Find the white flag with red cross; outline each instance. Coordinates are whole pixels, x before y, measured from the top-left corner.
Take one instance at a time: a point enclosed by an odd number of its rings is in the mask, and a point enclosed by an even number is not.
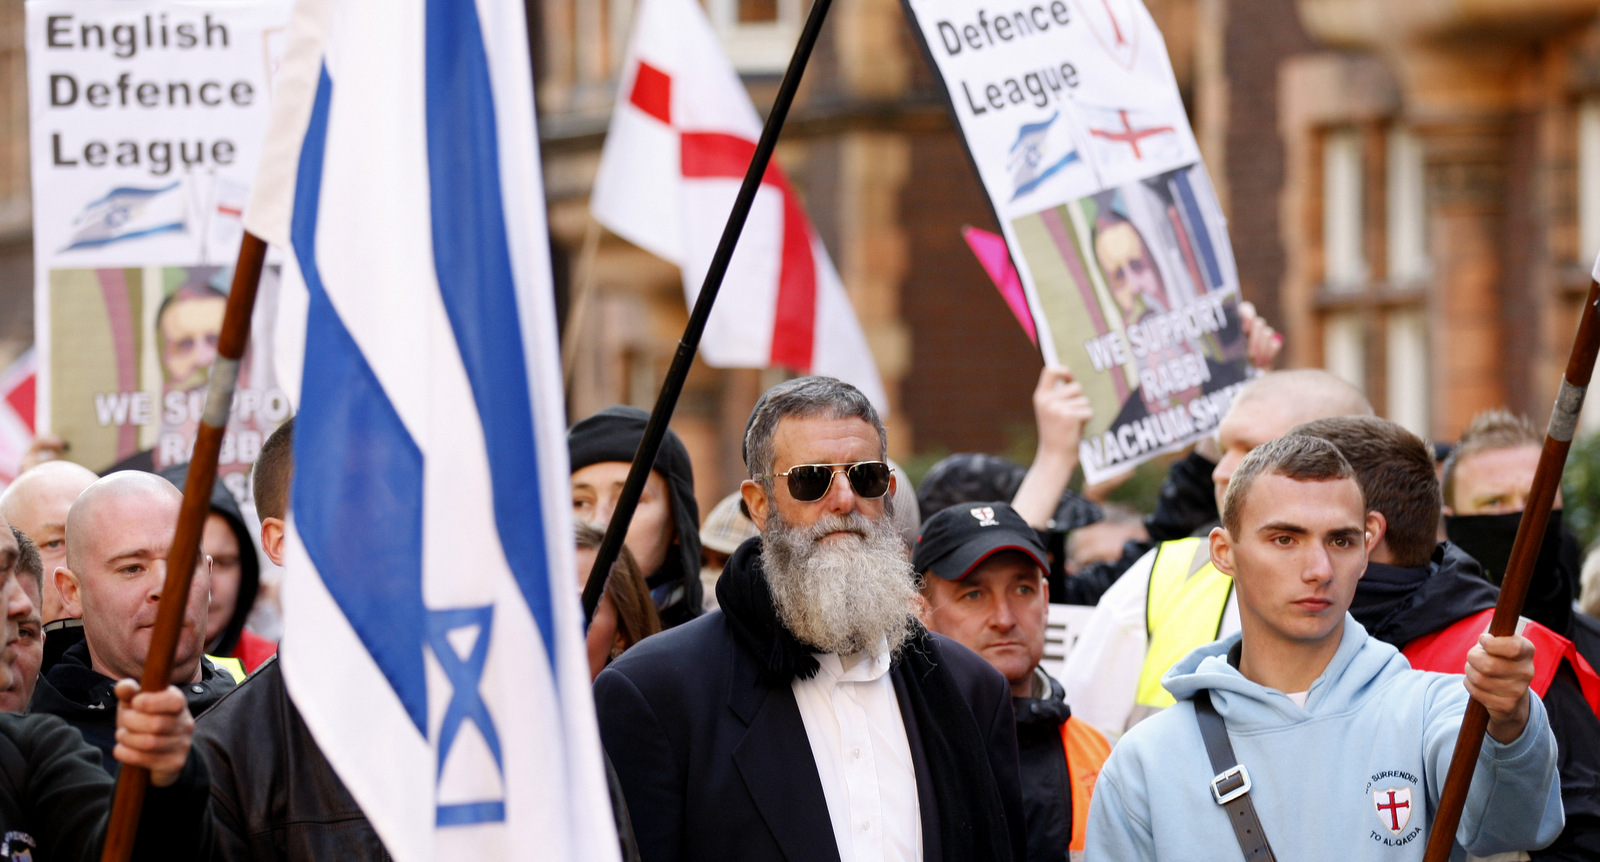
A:
[[[699,4],[691,0],[643,0],[638,5],[631,44],[591,200],[593,216],[612,232],[681,267],[688,304],[694,304],[762,129],[762,122]],[[888,404],[873,356],[840,278],[783,170],[773,161],[766,172],[703,335],[699,353],[709,365],[724,367],[779,367],[837,377],[858,386],[882,413]]]

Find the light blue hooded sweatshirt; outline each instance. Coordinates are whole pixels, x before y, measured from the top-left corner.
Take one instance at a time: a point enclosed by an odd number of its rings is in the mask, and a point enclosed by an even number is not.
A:
[[[1237,760],[1247,768],[1253,787],[1249,793],[1276,858],[1282,862],[1423,860],[1432,815],[1437,805],[1468,699],[1462,676],[1413,670],[1395,648],[1373,638],[1347,613],[1339,649],[1322,675],[1311,686],[1303,709],[1283,693],[1248,680],[1226,660],[1239,635],[1198,648],[1175,665],[1161,680],[1178,703],[1136,725],[1118,742],[1097,781],[1089,817],[1085,858],[1094,862],[1145,860],[1240,860],[1243,856],[1225,809],[1214,801],[1208,786],[1214,774],[1197,725],[1192,697],[1206,689],[1227,726]],[[1478,856],[1542,848],[1555,839],[1563,827],[1555,744],[1541,700],[1532,696],[1528,723],[1520,738],[1504,746],[1486,735],[1457,834],[1453,859],[1465,859],[1463,848]]]

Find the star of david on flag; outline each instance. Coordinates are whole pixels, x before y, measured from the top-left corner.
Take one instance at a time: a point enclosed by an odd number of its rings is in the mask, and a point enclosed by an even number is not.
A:
[[[618,847],[595,722],[577,595],[557,342],[523,5],[519,0],[302,0],[296,8],[261,171],[246,226],[285,253],[277,333],[282,375],[297,405],[284,601],[283,672],[290,694],[323,751],[396,859],[617,860]]]

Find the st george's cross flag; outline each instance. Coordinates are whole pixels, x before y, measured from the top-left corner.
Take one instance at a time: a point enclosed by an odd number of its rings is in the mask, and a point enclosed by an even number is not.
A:
[[[322,750],[397,860],[616,860],[619,851],[595,720],[576,589],[564,416],[524,10],[521,0],[303,0],[296,8],[282,74],[274,86],[274,121],[245,226],[282,250],[285,262],[276,333],[297,403],[281,658],[288,691]]]
[[[8,485],[20,474],[22,460],[34,441],[37,367],[37,356],[34,348],[29,348],[0,374],[0,484]]]
[[[761,132],[762,122],[702,9],[695,0],[641,0],[636,9],[632,39],[591,199],[592,215],[610,231],[681,268],[688,305],[694,305]],[[845,289],[796,192],[775,160],[767,169],[701,340],[700,354],[708,364],[720,367],[781,367],[802,373],[827,374],[854,384],[884,413],[888,406],[875,361]]]

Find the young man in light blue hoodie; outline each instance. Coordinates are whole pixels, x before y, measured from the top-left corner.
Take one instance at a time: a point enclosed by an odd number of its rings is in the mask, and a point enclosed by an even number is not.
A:
[[[1346,613],[1383,516],[1369,511],[1349,464],[1329,442],[1293,434],[1257,448],[1238,466],[1223,502],[1223,525],[1210,534],[1211,560],[1236,582],[1242,632],[1196,650],[1171,669],[1161,681],[1178,703],[1132,728],[1115,749],[1098,779],[1090,814],[1087,860],[1239,860],[1243,852],[1228,809],[1217,800],[1244,785],[1274,858],[1281,860],[1421,860],[1469,695],[1488,708],[1489,726],[1456,838],[1455,858],[1541,848],[1556,837],[1563,825],[1555,747],[1540,699],[1528,696],[1534,646],[1523,637],[1483,638],[1468,658],[1465,677],[1414,671],[1393,647],[1372,638]],[[1208,699],[1224,722],[1236,762],[1248,773],[1218,783],[1197,719],[1197,700]]]

